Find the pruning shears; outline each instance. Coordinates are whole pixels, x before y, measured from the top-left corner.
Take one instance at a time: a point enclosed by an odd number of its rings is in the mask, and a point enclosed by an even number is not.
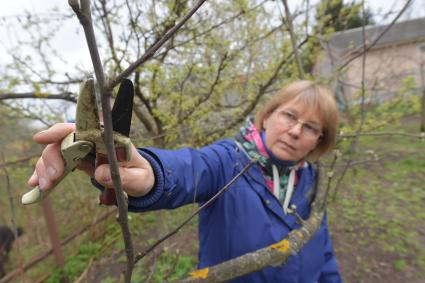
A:
[[[83,160],[88,160],[96,158],[95,166],[108,163],[107,153],[105,145],[102,138],[103,130],[99,117],[96,101],[94,80],[91,78],[84,81],[80,88],[76,111],[76,130],[64,138],[61,143],[61,152],[64,162],[64,174],[55,182],[54,187],[48,190],[41,190],[38,186],[23,195],[21,200],[23,205],[32,204],[40,201],[44,198],[56,187],[67,174],[74,170]],[[117,161],[130,161],[131,155],[131,142],[129,138],[132,114],[134,92],[134,88],[131,80],[122,79],[112,110],[113,138],[116,150]],[[116,198],[114,189],[104,189],[99,198],[100,204],[108,205],[112,205],[116,204]]]

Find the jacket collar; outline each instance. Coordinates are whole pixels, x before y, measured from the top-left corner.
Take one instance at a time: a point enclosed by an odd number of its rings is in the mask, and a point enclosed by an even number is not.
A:
[[[255,182],[261,186],[250,186],[261,198],[266,208],[270,210],[287,226],[292,230],[300,227],[295,216],[291,214],[285,215],[282,207],[279,201],[274,196],[267,187],[264,178],[258,165],[254,165],[248,172],[246,175],[250,182]],[[304,219],[308,218],[310,211],[310,198],[308,196],[310,191],[314,189],[315,172],[311,165],[300,169],[300,177],[294,193],[290,202],[290,205],[296,205],[296,212]]]

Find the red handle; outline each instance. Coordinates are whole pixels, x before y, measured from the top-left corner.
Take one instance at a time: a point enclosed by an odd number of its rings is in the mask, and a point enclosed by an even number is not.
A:
[[[103,192],[100,194],[99,199],[100,204],[105,205],[111,206],[112,205],[116,205],[117,203],[115,191],[113,188],[105,188]],[[96,166],[109,163],[107,155],[99,153],[98,152],[97,157]],[[117,148],[116,150],[117,160],[121,162],[126,160],[126,153],[124,148]]]

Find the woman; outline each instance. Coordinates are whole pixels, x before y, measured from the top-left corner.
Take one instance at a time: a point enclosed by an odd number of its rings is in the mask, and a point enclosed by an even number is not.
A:
[[[254,121],[248,120],[235,139],[223,139],[201,149],[184,148],[177,150],[167,150],[152,148],[139,149],[129,162],[121,164],[120,171],[123,187],[129,196],[129,211],[140,211],[178,207],[196,201],[201,204],[209,199],[255,157],[258,161],[219,198],[199,214],[199,268],[210,266],[264,247],[281,240],[291,231],[300,227],[294,216],[287,211],[294,208],[302,218],[307,218],[310,212],[316,173],[309,161],[315,160],[330,150],[335,144],[338,116],[336,105],[332,95],[328,90],[311,81],[296,81],[281,89],[257,114]],[[321,227],[307,244],[283,266],[272,267],[238,278],[232,282],[342,282],[327,228],[325,216]],[[59,141],[75,128],[72,124],[59,124],[34,136],[38,143],[49,144],[44,151],[28,184],[33,187],[39,184],[42,189],[48,189],[64,170],[58,147]],[[113,188],[108,165],[100,165],[94,172],[95,183],[104,187]]]

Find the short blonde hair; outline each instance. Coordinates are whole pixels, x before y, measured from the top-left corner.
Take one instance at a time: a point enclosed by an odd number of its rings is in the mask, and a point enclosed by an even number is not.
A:
[[[334,97],[330,90],[312,81],[304,80],[299,80],[291,83],[279,90],[257,113],[255,117],[254,123],[258,130],[263,130],[263,120],[268,117],[278,108],[283,105],[292,101],[298,101],[304,104],[308,108],[313,109],[317,112],[323,128],[323,133],[315,149],[310,152],[306,158],[313,161],[318,159],[319,157],[333,149],[336,143],[339,114]]]

